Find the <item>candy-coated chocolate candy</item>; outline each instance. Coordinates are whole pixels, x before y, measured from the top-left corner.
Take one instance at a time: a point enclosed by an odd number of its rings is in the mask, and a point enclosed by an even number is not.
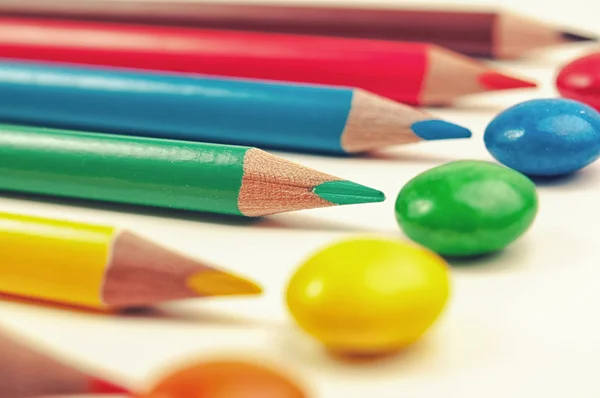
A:
[[[511,243],[524,233],[532,223],[537,213],[538,203],[535,185],[525,176],[511,169],[489,162],[469,160],[448,163],[431,169],[420,174],[407,183],[399,193],[396,203],[396,216],[401,229],[414,241],[440,254],[448,256],[466,256],[479,255],[499,250]]]
[[[487,127],[484,137],[485,145],[494,158],[505,165],[530,176],[558,176],[574,172],[590,164],[600,157],[600,114],[592,108],[582,103],[566,99],[539,99],[524,102],[508,109],[497,116]]]
[[[140,398],[274,398],[307,398],[306,394],[294,383],[285,376],[271,369],[251,363],[227,360],[199,363],[176,371],[166,376],[146,393],[142,394]]]
[[[562,68],[556,79],[557,88],[561,95],[565,97],[583,102],[599,110],[600,110],[600,52],[595,52],[574,60]]]
[[[330,349],[343,354],[379,354],[392,352],[414,342],[431,326],[441,313],[448,299],[450,286],[448,268],[444,260],[434,253],[410,243],[395,240],[366,237],[341,241],[320,250],[306,261],[296,272],[289,283],[286,296],[288,308],[300,327]]]

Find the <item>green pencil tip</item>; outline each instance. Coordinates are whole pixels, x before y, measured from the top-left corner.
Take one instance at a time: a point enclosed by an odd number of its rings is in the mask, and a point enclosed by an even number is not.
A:
[[[384,193],[378,190],[371,188],[346,180],[335,180],[322,183],[314,188],[313,192],[323,199],[328,201],[337,205],[344,205],[365,203],[380,202],[384,201],[385,197]]]

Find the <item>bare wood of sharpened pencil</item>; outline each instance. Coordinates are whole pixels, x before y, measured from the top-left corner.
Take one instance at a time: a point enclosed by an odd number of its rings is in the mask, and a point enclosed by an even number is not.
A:
[[[274,214],[284,211],[290,211],[334,206],[334,204],[323,199],[313,192],[314,188],[322,183],[341,179],[300,165],[255,148],[251,148],[247,153],[244,164],[244,174],[238,198],[238,208],[245,216],[258,216]]]
[[[424,88],[422,91],[422,100],[426,103],[444,104],[453,101],[456,97],[469,94],[481,92],[482,85],[479,80],[481,73],[487,69],[484,65],[477,62],[467,57],[463,57],[458,54],[447,51],[440,47],[432,46],[428,52],[429,60],[429,69],[424,80]]]
[[[68,366],[61,364],[50,357],[33,350],[27,346],[18,342],[4,330],[0,330],[0,397],[5,398],[21,398],[39,396],[80,393],[87,391],[87,385],[89,381],[89,377]]]
[[[421,120],[432,119],[427,113],[377,95],[361,90],[354,90],[351,108],[346,125],[341,138],[341,144],[345,151],[349,153],[363,152],[395,145],[407,144],[422,141],[411,129],[412,124]]]
[[[486,86],[483,78],[489,71],[491,75],[498,76],[493,70],[483,63],[466,56],[452,52],[440,47],[432,45],[428,51],[429,63],[429,69],[424,79],[421,101],[424,103],[442,105],[449,104],[458,97],[470,94],[479,93],[493,89]],[[511,78],[507,77],[503,78],[507,80]]]
[[[502,58],[515,58],[535,49],[569,43],[572,42],[564,37],[564,33],[555,29],[548,25],[530,18],[526,18],[510,13],[496,14],[496,16],[492,30],[492,51],[495,57]]]
[[[211,266],[168,249],[159,246],[128,231],[123,231],[118,234],[113,243],[112,250],[112,257],[105,273],[102,295],[102,301],[107,307],[116,308],[156,304],[166,301],[178,300],[213,295],[226,295],[230,292],[238,291],[232,284],[237,283],[247,289],[253,286],[243,279],[238,279]],[[199,280],[207,280],[199,289],[197,284]],[[214,284],[214,292],[209,292],[211,280]],[[228,284],[227,289],[223,289],[223,283]],[[217,292],[217,285],[221,290]],[[219,278],[218,284],[215,278]]]

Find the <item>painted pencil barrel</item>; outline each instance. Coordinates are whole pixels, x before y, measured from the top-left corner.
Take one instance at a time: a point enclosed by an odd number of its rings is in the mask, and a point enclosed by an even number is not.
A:
[[[0,213],[0,243],[2,247],[2,261],[0,261],[0,291],[9,294],[90,307],[102,307],[101,293],[106,266],[110,260],[110,248],[115,230],[110,227],[59,221],[14,214]]]
[[[4,122],[144,136],[286,149],[344,153],[340,141],[351,108],[353,90],[344,88],[260,82],[158,73],[149,73],[97,68],[86,68],[5,61],[0,63],[0,118]]]
[[[138,137],[111,135],[0,125],[0,189],[20,192],[190,210],[241,215],[238,206],[238,195],[242,182],[245,153],[251,148],[244,147],[204,144],[185,141],[161,140]]]
[[[0,56],[9,58],[108,66],[249,78],[355,87],[408,104],[421,104],[420,91],[424,83],[428,60],[429,44],[322,37],[312,37],[217,30],[200,30],[112,24],[90,23],[83,21],[33,21],[5,18],[0,18]]]
[[[390,8],[369,7],[369,1],[359,7],[335,7],[283,4],[262,4],[211,0],[198,2],[163,0],[144,1],[136,0],[120,0],[117,8],[111,0],[61,0],[57,1],[39,0],[2,0],[0,4],[0,10],[10,14],[77,19],[84,19],[164,25],[187,26],[200,28],[223,29],[281,33],[427,42],[472,56],[507,58],[519,56],[532,49],[572,42],[590,41],[598,38],[574,32],[559,30],[541,22],[513,13],[442,9],[407,7],[397,4]]]
[[[3,256],[0,265],[0,293],[93,309],[119,309],[148,306],[168,301],[205,297],[261,294],[261,287],[248,279],[219,269],[206,262],[193,259],[171,250],[126,230],[118,230],[114,227],[95,225],[4,213],[0,213],[0,244]],[[92,386],[97,392],[115,392],[115,386],[99,382]],[[0,397],[2,392],[0,381]]]

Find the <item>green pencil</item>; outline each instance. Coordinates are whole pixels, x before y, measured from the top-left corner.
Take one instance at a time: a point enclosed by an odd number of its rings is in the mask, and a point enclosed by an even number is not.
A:
[[[0,189],[10,191],[180,209],[247,216],[251,217],[312,208],[383,201],[384,196],[382,192],[305,167],[255,148],[93,133],[7,125],[0,125]]]

